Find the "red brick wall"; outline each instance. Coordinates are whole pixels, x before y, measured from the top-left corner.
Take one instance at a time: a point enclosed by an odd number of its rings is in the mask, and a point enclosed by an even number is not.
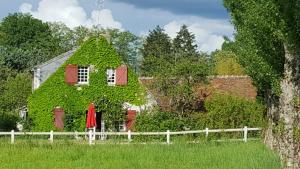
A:
[[[255,99],[257,95],[257,91],[255,87],[252,83],[252,79],[248,76],[217,76],[213,77],[210,77],[210,87],[212,91],[212,94],[217,92],[218,93],[225,93],[244,98],[252,100],[256,100]]]

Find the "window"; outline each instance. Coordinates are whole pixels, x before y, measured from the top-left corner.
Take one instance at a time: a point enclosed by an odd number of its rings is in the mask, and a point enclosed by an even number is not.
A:
[[[119,131],[122,132],[126,131],[126,123],[124,122],[120,122],[119,125]]]
[[[107,72],[107,82],[109,86],[115,86],[116,82],[116,71],[113,69],[108,69]]]
[[[78,84],[88,84],[89,82],[89,68],[87,67],[78,67]]]

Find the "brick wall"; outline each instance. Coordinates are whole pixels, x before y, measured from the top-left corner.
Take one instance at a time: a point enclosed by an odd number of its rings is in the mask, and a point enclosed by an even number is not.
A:
[[[208,79],[210,79],[210,83],[209,85],[212,90],[212,94],[216,92],[219,93],[225,93],[244,98],[252,100],[256,100],[255,99],[257,95],[257,91],[255,87],[252,83],[252,79],[248,76],[215,76]]]

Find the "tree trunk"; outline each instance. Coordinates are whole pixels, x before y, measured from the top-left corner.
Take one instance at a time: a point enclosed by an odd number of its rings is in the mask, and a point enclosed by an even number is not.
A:
[[[296,169],[300,168],[299,142],[298,139],[294,138],[294,129],[300,127],[299,121],[295,119],[299,116],[299,109],[296,108],[295,103],[295,99],[299,98],[299,65],[300,61],[298,56],[297,56],[288,49],[287,45],[285,45],[285,55],[284,76],[282,79],[280,84],[282,93],[281,93],[277,104],[277,99],[269,98],[268,109],[268,127],[265,134],[265,142],[269,147],[278,151],[280,156],[283,160],[283,164],[286,169]]]

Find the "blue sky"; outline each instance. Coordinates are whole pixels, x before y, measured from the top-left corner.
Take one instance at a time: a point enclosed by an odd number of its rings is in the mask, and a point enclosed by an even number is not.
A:
[[[104,27],[118,28],[124,30],[128,30],[138,35],[145,35],[158,24],[162,27],[173,39],[179,30],[181,25],[185,24],[189,26],[190,31],[194,33],[196,37],[196,41],[199,51],[210,52],[221,47],[224,35],[231,37],[234,31],[233,27],[230,23],[228,14],[222,3],[222,0],[105,0],[103,4],[97,7],[96,2],[101,0],[12,0],[8,1],[0,1],[0,18],[7,17],[8,13],[19,12],[30,13],[36,18],[46,21],[59,21],[64,23],[71,28],[81,25],[89,27],[93,25],[100,25]]]

